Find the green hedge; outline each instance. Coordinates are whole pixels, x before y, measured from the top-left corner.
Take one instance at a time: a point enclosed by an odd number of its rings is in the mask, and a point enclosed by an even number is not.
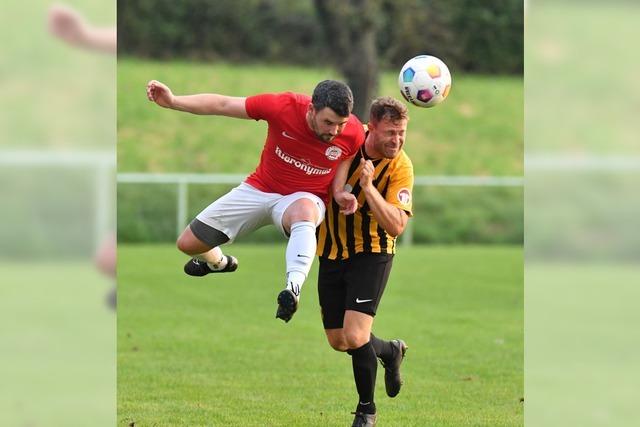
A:
[[[119,53],[156,59],[183,58],[213,59],[222,58],[233,61],[260,61],[319,66],[326,66],[333,53],[328,49],[312,0],[123,0],[118,2],[118,23]],[[370,0],[379,4],[377,45],[380,65],[384,68],[396,69],[415,54],[428,53],[441,57],[452,69],[483,73],[521,74],[523,69],[523,0]]]
[[[489,244],[521,244],[523,240],[523,217],[522,188],[500,188],[416,187],[414,193],[414,207],[415,215],[412,222],[415,243],[445,244],[460,243]],[[173,242],[176,236],[176,186],[155,184],[120,184],[118,191],[118,236],[120,242]],[[228,191],[232,187],[221,185],[189,185],[189,220],[215,199]],[[265,227],[258,232],[242,238],[242,242],[272,242],[284,239],[274,227]]]

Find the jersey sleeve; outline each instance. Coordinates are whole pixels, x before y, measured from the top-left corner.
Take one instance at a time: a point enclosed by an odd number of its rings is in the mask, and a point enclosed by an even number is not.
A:
[[[249,117],[256,120],[264,120],[269,121],[278,114],[286,94],[261,94],[247,97],[245,103],[245,108]]]
[[[390,176],[390,180],[388,190],[386,196],[386,201],[394,206],[405,211],[410,216],[412,216],[412,195],[414,180],[413,167],[409,159],[405,157],[403,161],[400,161]]]
[[[349,151],[345,153],[345,157],[348,158],[353,157],[360,149],[364,143],[366,138],[366,128],[355,115],[351,115],[351,119],[353,123],[354,143],[349,147]]]

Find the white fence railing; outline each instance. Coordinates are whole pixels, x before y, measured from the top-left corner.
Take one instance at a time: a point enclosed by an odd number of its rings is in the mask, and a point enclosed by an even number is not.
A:
[[[187,225],[188,217],[188,184],[238,184],[245,179],[247,175],[237,174],[190,174],[168,173],[118,173],[117,180],[119,184],[137,183],[142,184],[177,184],[177,198],[176,237],[180,234]],[[481,186],[490,187],[523,187],[523,178],[510,176],[499,177],[491,176],[416,176],[414,180],[414,186],[470,186],[477,187]],[[412,221],[409,221],[408,226],[402,236],[402,245],[410,245],[413,241],[413,234]]]
[[[112,225],[115,215],[115,207],[113,190],[114,186],[113,177],[116,167],[116,150],[78,150],[24,149],[0,148],[0,167],[4,171],[10,172],[12,168],[36,170],[40,168],[70,170],[86,170],[88,175],[93,181],[94,190],[93,195],[94,199],[95,213],[92,243],[96,249],[105,236],[114,230]]]

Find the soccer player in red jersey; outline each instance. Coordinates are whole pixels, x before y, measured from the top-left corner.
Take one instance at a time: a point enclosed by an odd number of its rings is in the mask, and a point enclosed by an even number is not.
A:
[[[365,140],[362,123],[351,113],[353,106],[353,96],[348,86],[338,81],[326,80],[319,83],[314,90],[312,97],[288,92],[244,97],[233,97],[216,94],[202,94],[177,96],[163,83],[153,80],[147,84],[147,97],[161,107],[203,115],[218,115],[244,119],[265,120],[268,124],[268,131],[260,161],[255,171],[242,183],[204,209],[190,224],[178,238],[177,245],[180,250],[193,258],[185,265],[184,271],[191,276],[202,276],[212,273],[236,271],[238,263],[234,257],[223,254],[219,246],[268,224],[273,224],[289,239],[286,251],[286,285],[277,298],[278,306],[276,317],[288,322],[297,309],[301,288],[309,272],[316,250],[316,228],[323,220],[330,186],[335,182],[333,189],[334,198],[344,212],[353,213],[357,207],[357,199],[343,188],[350,162]]]

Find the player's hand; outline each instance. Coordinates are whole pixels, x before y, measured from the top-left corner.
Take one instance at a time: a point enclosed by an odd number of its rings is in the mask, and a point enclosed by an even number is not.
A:
[[[340,213],[347,215],[354,214],[358,207],[358,203],[356,197],[348,191],[342,191],[334,194],[334,199],[340,207]]]
[[[154,102],[160,106],[166,108],[171,108],[173,104],[174,100],[174,96],[169,87],[162,83],[156,80],[151,80],[147,85],[146,91],[148,99]]]
[[[86,41],[88,37],[89,29],[85,19],[75,10],[65,6],[60,5],[56,5],[49,8],[48,19],[48,27],[50,32],[64,41],[73,45],[83,45]]]
[[[364,158],[361,158],[360,161],[361,172],[359,180],[360,185],[362,189],[366,189],[372,186],[375,170],[375,169],[371,160],[364,160]]]

